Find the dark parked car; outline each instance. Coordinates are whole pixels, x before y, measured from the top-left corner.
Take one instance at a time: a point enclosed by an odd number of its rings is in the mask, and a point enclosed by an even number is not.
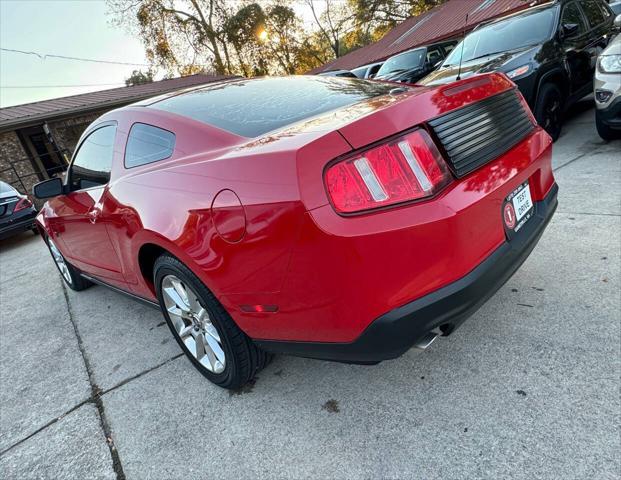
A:
[[[21,194],[15,189],[7,183],[0,181],[0,240],[24,231],[31,230],[37,233],[34,223],[37,212],[32,203],[26,196]]]
[[[555,140],[559,137],[564,111],[575,102],[593,90],[593,78],[597,57],[607,46],[614,19],[613,13],[603,0],[562,1],[535,7],[485,25],[470,33],[451,53],[440,68],[419,83],[430,85],[452,82],[459,76],[465,78],[472,75],[494,71],[504,72],[517,84],[532,110],[537,120]]]
[[[348,70],[332,70],[334,71],[330,71],[319,73],[320,76],[330,76],[341,77],[354,78],[358,78],[355,74]]]
[[[431,45],[420,47],[395,55],[386,60],[379,70],[374,78],[380,80],[410,83],[415,83],[422,78],[434,70],[446,57],[450,53],[457,43],[457,41],[443,42],[445,43]]]
[[[378,71],[380,69],[384,62],[377,62],[358,67],[351,70],[351,72],[359,78],[365,79],[374,78]]]

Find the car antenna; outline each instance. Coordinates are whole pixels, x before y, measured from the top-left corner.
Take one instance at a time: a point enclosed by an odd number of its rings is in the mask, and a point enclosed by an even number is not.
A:
[[[462,79],[461,78],[461,73],[463,57],[464,50],[465,44],[466,32],[468,23],[468,19],[469,15],[467,12],[463,31],[462,47],[461,48],[459,64],[458,73],[456,79],[457,81]]]

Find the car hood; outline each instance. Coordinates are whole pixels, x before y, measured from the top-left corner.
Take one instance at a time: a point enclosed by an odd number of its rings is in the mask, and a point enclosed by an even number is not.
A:
[[[541,48],[537,45],[489,55],[471,60],[462,64],[461,69],[461,73],[458,65],[452,65],[442,66],[438,69],[418,82],[420,84],[429,86],[448,83],[456,80],[459,73],[462,80],[473,75],[498,71],[506,73],[524,64]]]

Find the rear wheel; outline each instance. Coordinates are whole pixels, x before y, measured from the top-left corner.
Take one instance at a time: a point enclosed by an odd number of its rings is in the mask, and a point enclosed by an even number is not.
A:
[[[223,388],[236,389],[250,381],[271,359],[271,355],[261,350],[240,330],[220,303],[198,278],[187,267],[174,257],[167,255],[163,255],[156,260],[154,268],[154,282],[160,306],[171,331],[183,351],[197,369],[210,381]]]
[[[621,131],[614,130],[609,126],[604,123],[601,118],[598,110],[596,110],[596,127],[599,135],[602,139],[606,141],[610,141],[616,139],[621,138]]]
[[[562,126],[563,104],[563,97],[559,88],[553,84],[549,83],[543,85],[539,93],[538,100],[533,113],[538,123],[552,138],[554,142],[559,138]]]
[[[91,286],[93,284],[82,277],[77,269],[70,264],[64,257],[52,239],[47,236],[46,241],[47,244],[53,259],[64,281],[72,290],[79,291],[83,290]]]

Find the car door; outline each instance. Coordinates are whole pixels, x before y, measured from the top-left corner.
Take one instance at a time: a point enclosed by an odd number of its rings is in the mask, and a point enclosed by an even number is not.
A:
[[[559,27],[560,31],[562,45],[565,55],[566,63],[568,71],[570,84],[570,94],[574,95],[585,88],[592,79],[592,74],[590,65],[591,61],[588,46],[590,42],[586,20],[577,2],[564,4],[561,14],[561,19]]]
[[[81,141],[67,174],[66,184],[70,193],[56,198],[54,206],[62,224],[61,239],[67,250],[66,254],[77,268],[89,274],[116,282],[123,280],[119,258],[112,245],[106,228],[105,203],[106,194],[114,153],[116,130],[116,122],[107,122],[96,127]]]

